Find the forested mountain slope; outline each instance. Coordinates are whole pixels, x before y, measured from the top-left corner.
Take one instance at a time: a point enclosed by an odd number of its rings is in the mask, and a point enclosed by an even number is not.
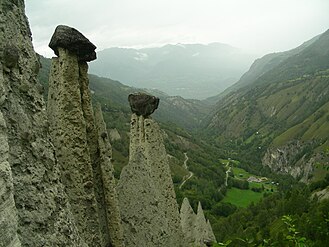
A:
[[[263,67],[262,72],[258,72],[259,76],[254,76],[255,80],[242,80],[245,84],[238,85],[239,89],[228,94],[219,100],[213,114],[208,120],[206,126],[206,133],[219,145],[228,145],[227,141],[243,154],[256,161],[262,160],[263,165],[268,166],[274,171],[288,173],[304,181],[311,179],[318,169],[324,170],[328,167],[329,133],[329,30],[314,40],[310,44],[302,49],[295,50],[290,56],[268,70]],[[250,71],[255,69],[251,67]]]

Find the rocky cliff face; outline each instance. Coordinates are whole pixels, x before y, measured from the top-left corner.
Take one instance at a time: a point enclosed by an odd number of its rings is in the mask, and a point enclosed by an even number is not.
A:
[[[176,200],[168,162],[160,128],[155,121],[146,116],[138,115],[134,113],[131,118],[130,147],[129,164],[123,169],[118,186],[118,192],[126,246],[183,246],[178,207]],[[145,112],[142,108],[134,112]],[[152,109],[147,115],[155,110]],[[157,104],[153,105],[156,109]]]
[[[123,246],[121,224],[117,198],[112,172],[111,151],[105,125],[99,108],[95,120],[91,103],[88,75],[87,76],[88,66],[86,62],[95,58],[94,50],[96,47],[86,38],[75,29],[65,26],[58,26],[49,44],[58,56],[52,59],[52,65],[49,82],[48,105],[48,113],[51,137],[55,147],[56,156],[61,168],[61,176],[71,205],[74,218],[80,234],[89,246]]]
[[[14,195],[13,180],[10,165],[8,161],[9,155],[9,148],[8,144],[6,123],[5,122],[2,114],[0,111],[0,189],[0,230],[1,234],[0,241],[4,246],[21,246],[17,233],[18,228],[17,225],[17,213],[14,200]]]
[[[262,160],[263,165],[269,167],[273,172],[289,174],[303,182],[307,182],[314,169],[314,165],[316,161],[316,157],[307,152],[307,150],[311,150],[312,143],[309,142],[293,141],[284,146],[277,148],[269,148],[265,154]]]
[[[0,227],[1,231],[0,242],[2,246],[19,246],[19,239],[22,246],[84,246],[77,233],[63,187],[60,178],[59,168],[55,158],[53,146],[49,141],[47,120],[45,104],[42,97],[42,88],[35,79],[39,68],[38,57],[33,49],[31,41],[31,34],[24,11],[24,1],[1,0],[0,5],[0,122],[0,150],[1,155],[0,162],[0,208]]]
[[[196,246],[204,247],[202,246],[213,246],[211,245],[217,241],[212,230],[209,220],[206,221],[200,201],[198,205],[197,214],[194,213],[187,198],[184,198],[181,208],[180,212],[181,224],[184,236],[184,240],[187,245],[191,247]]]

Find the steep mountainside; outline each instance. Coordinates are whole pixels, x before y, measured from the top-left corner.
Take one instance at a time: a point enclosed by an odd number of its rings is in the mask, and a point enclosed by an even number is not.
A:
[[[98,52],[98,60],[89,65],[91,73],[101,76],[108,77],[118,80],[128,85],[141,88],[154,88],[163,91],[170,95],[179,95],[185,98],[195,98],[200,99],[208,97],[218,93],[234,83],[249,67],[254,57],[243,53],[237,49],[221,43],[213,43],[208,45],[194,44],[186,44],[168,45],[156,48],[135,49],[111,48]]]
[[[310,40],[303,43],[303,44],[296,48],[288,51],[275,53],[271,53],[266,55],[261,58],[255,60],[248,71],[242,75],[238,82],[233,85],[220,94],[206,99],[205,102],[211,103],[215,103],[221,98],[225,96],[231,92],[238,90],[238,89],[252,85],[254,81],[255,81],[267,72],[273,69],[281,63],[290,57],[297,54],[306,48],[313,43],[318,39],[320,35],[318,35]]]
[[[220,99],[213,115],[208,119],[207,128],[208,134],[215,135],[217,143],[224,143],[231,139],[230,145],[246,150],[245,154],[262,160],[263,164],[270,167],[274,171],[289,173],[295,177],[306,181],[312,176],[312,172],[328,167],[329,130],[329,31],[327,31],[305,48],[298,50],[269,70],[263,68],[263,74],[257,77],[252,81],[245,80],[246,86],[232,92]]]

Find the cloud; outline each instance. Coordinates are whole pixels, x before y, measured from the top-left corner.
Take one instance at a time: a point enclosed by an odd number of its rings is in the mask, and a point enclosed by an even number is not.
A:
[[[48,56],[52,54],[47,45],[55,28],[59,24],[64,24],[75,27],[89,38],[100,49],[115,46],[129,46],[134,47],[153,46],[168,43],[201,43],[220,42],[225,43],[254,52],[263,53],[290,49],[328,29],[329,17],[327,13],[329,9],[329,1],[325,0],[196,0],[96,0],[46,0],[40,1],[26,0],[26,9],[32,29],[34,44],[37,51]]]

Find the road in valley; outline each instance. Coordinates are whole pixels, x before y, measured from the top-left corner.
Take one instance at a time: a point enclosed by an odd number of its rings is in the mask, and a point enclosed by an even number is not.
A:
[[[229,166],[229,163],[231,162],[228,161],[225,167],[227,168],[228,167],[227,171],[226,169],[226,173],[225,186],[227,187],[228,186],[228,182],[229,172],[231,172],[231,166]]]
[[[187,171],[189,171],[189,174],[185,176],[184,176],[183,180],[184,179],[180,186],[179,187],[180,190],[184,184],[190,179],[191,179],[194,174],[190,171],[188,169],[187,163],[189,158],[188,159],[187,153],[184,153],[185,157],[185,158],[183,166]]]

